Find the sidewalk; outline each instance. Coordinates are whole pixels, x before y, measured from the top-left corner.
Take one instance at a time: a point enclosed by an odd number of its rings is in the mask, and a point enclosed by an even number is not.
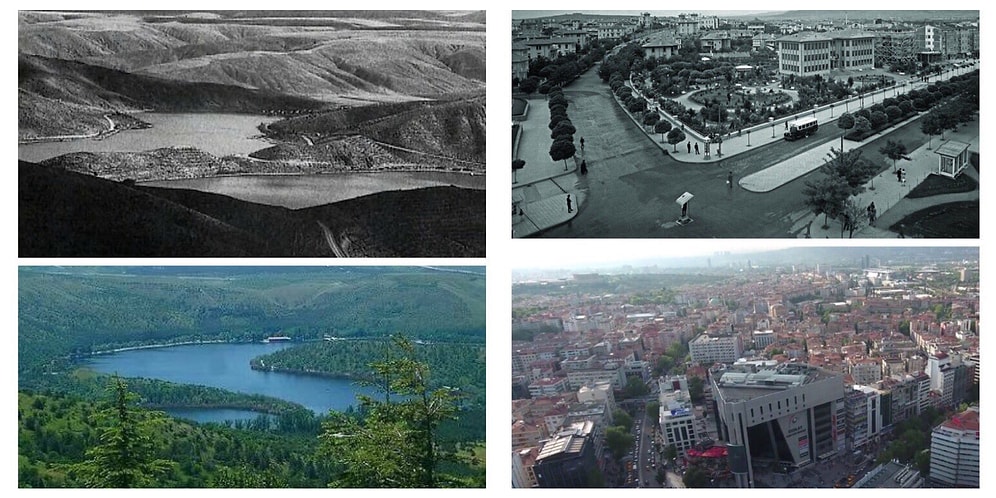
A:
[[[746,190],[759,193],[769,192],[817,169],[825,163],[832,149],[839,149],[841,141],[838,137],[823,142],[815,147],[765,169],[746,176],[740,180],[739,185]],[[866,142],[870,142],[895,130],[907,124],[911,121],[922,117],[924,115],[915,115],[866,138]],[[845,152],[860,147],[865,143],[845,139],[843,143]]]
[[[913,199],[905,199],[906,195],[928,177],[927,176],[938,168],[938,157],[933,151],[948,139],[969,143],[969,152],[979,152],[980,140],[978,120],[961,127],[957,132],[946,132],[943,140],[936,138],[930,143],[921,146],[909,154],[910,161],[900,160],[895,167],[907,169],[907,181],[905,185],[898,182],[892,168],[887,169],[865,184],[865,191],[851,198],[862,210],[874,201],[878,214],[875,224],[869,226],[865,219],[865,226],[854,233],[854,237],[869,238],[893,237],[897,235],[888,230],[890,226],[909,214],[929,206],[964,200],[978,200],[980,190],[957,194],[949,194]],[[812,238],[841,238],[840,221],[832,220],[828,229],[822,229],[823,215],[812,215],[799,220],[794,228],[803,229],[807,224],[802,221],[808,220]],[[962,172],[978,180],[978,173],[970,166]],[[799,232],[801,237],[805,237],[805,229]]]

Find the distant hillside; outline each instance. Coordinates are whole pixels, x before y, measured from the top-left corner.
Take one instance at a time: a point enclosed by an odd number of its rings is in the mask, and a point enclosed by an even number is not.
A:
[[[144,17],[128,13],[51,14],[21,11],[19,15],[19,53],[84,62],[88,64],[181,81],[215,83],[345,103],[405,100],[484,90],[485,33],[471,13],[468,22],[460,14],[405,12],[386,12],[368,17],[361,11],[346,13],[341,17],[331,17],[326,13],[314,18],[323,29],[306,29],[286,22],[303,20],[286,13],[275,16],[238,12],[198,15],[158,13]]]
[[[190,190],[137,187],[51,167],[19,162],[18,236],[20,257],[221,257],[270,256],[325,257],[335,255],[329,241],[339,245],[349,256],[418,257],[483,257],[485,253],[485,191],[440,187],[377,194],[299,211],[251,203],[220,195]]]
[[[853,21],[877,19],[916,22],[931,21],[935,22],[952,21],[975,20],[979,18],[979,11],[957,10],[823,10],[796,10],[754,15],[759,19],[768,20],[791,20],[810,21],[849,20]]]
[[[302,134],[316,136],[335,134],[360,134],[382,142],[419,151],[483,164],[486,159],[486,120],[485,97],[481,96],[463,100],[396,104],[385,104],[360,108],[349,108],[290,118],[270,124],[269,128],[278,138]]]
[[[295,110],[319,109],[328,105],[315,100],[285,95],[270,91],[249,89],[219,84],[181,82],[167,79],[133,74],[71,61],[24,55],[18,56],[19,117],[19,139],[41,136],[81,134],[106,129],[107,124],[103,117],[106,112],[129,109],[152,109],[165,112],[235,112],[260,114],[272,109]]]

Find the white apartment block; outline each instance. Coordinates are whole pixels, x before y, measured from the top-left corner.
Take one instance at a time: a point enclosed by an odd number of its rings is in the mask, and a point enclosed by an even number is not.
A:
[[[954,416],[933,430],[931,441],[929,477],[935,487],[971,487],[978,488],[980,484],[980,469],[979,465],[980,451],[980,429],[978,408],[974,407]]]
[[[740,337],[737,335],[709,336],[708,334],[701,334],[689,343],[689,348],[692,361],[706,365],[710,365],[714,363],[732,363],[742,356],[743,349]]]

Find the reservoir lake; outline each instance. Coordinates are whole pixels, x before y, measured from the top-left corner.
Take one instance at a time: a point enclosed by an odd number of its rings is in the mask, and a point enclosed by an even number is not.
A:
[[[256,357],[294,346],[286,343],[260,344],[202,344],[131,350],[96,356],[87,359],[84,365],[99,372],[127,377],[140,377],[158,379],[178,383],[208,386],[244,393],[264,395],[300,404],[316,413],[325,414],[331,409],[344,410],[355,404],[357,394],[377,394],[373,389],[356,385],[351,380],[286,373],[257,371],[250,368],[249,361]],[[205,408],[165,410],[171,415],[203,422],[254,418],[258,413],[242,410]]]
[[[428,171],[424,172],[372,172],[317,175],[247,175],[146,182],[141,185],[164,188],[188,189],[225,195],[245,201],[296,209],[311,207],[385,191],[452,185],[459,187],[483,190],[486,185],[486,175]],[[219,157],[230,155],[245,155],[273,145],[260,138],[259,124],[277,121],[279,117],[256,115],[205,113],[137,113],[136,117],[153,125],[151,129],[125,130],[101,139],[83,139],[18,145],[18,158],[25,161],[38,162],[71,152],[139,152],[174,146],[191,146]]]
[[[18,144],[18,159],[37,163],[64,154],[75,152],[140,152],[174,146],[188,146],[195,147],[218,157],[237,154],[245,155],[273,144],[258,138],[262,134],[256,127],[261,123],[272,123],[280,118],[271,116],[211,113],[138,113],[133,116],[153,125],[151,129],[125,130],[101,139],[85,139],[25,144]]]
[[[254,175],[143,182],[142,186],[189,189],[225,195],[245,201],[296,209],[322,205],[389,190],[405,190],[427,187],[452,185],[465,188],[484,190],[487,176],[441,172],[376,172],[314,175]]]

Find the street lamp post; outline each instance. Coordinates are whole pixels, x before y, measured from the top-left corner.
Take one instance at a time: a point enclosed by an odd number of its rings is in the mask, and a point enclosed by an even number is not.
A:
[[[750,141],[750,131],[748,128],[747,133],[747,146],[749,147],[751,146]]]

